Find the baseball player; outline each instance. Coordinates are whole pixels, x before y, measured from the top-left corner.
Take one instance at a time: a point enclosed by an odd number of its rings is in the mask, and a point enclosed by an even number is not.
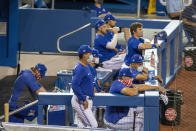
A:
[[[144,59],[143,58],[140,54],[135,54],[131,57],[130,62],[131,65],[130,66],[132,73],[134,79],[133,84],[144,84],[146,80],[147,82],[148,78],[148,70],[147,68],[143,66]],[[162,76],[155,76],[154,79],[158,80],[161,85],[163,82],[162,78],[160,77]]]
[[[36,100],[36,95],[41,92],[46,92],[45,88],[37,81],[44,77],[47,70],[46,66],[43,64],[37,64],[29,70],[22,70],[19,75],[15,81],[13,86],[12,93],[11,97],[9,101],[10,111],[16,110],[16,109],[21,107],[32,102]],[[16,114],[10,116],[10,122],[23,123],[24,123],[24,119],[26,119],[32,121],[36,116],[37,118],[37,109],[38,109],[37,105],[34,105],[22,111],[21,111]]]
[[[71,103],[73,108],[76,112],[78,127],[82,128],[86,127],[90,127],[95,128],[98,126],[97,122],[92,112],[92,108],[93,102],[92,100],[94,96],[94,88],[93,83],[94,81],[93,76],[89,68],[88,64],[92,62],[93,61],[92,50],[89,46],[85,45],[81,45],[79,49],[78,48],[79,61],[75,68],[73,72],[72,83],[72,87],[74,94],[72,98]]]
[[[103,6],[103,0],[94,0],[95,2],[93,9],[94,10],[96,11],[97,17],[103,17],[107,14],[111,12],[108,12]]]
[[[101,56],[98,51],[99,50],[93,49],[92,50],[93,60],[89,65],[89,67],[93,76],[94,80],[93,85],[94,83],[94,91],[97,92],[101,92],[100,82],[97,77],[97,73],[96,69],[99,65],[99,57]]]
[[[109,42],[110,41],[111,41],[114,36],[114,32],[112,31],[116,28],[119,29],[120,32],[120,28],[118,27],[116,27],[116,19],[113,15],[109,14],[107,14],[104,18],[104,20],[106,24],[108,29],[106,34],[105,35]],[[116,48],[116,52],[117,52],[121,54],[125,53],[125,50],[122,48],[121,47],[117,42]]]
[[[112,32],[113,28],[119,28],[117,27],[116,26],[116,22],[117,24],[116,18],[111,14],[107,14],[104,18],[104,20],[106,23],[109,29],[108,33],[106,34],[109,34],[109,39],[111,40],[114,35],[113,30]],[[129,28],[120,28],[119,34],[120,33],[123,31],[124,33],[124,37],[127,42],[128,40],[129,39],[131,35],[130,34]],[[117,48],[122,49],[120,46]]]
[[[103,67],[103,68],[110,69],[119,69],[123,63],[124,58],[125,54],[124,55],[120,55],[118,54],[119,52],[117,45],[118,37],[118,33],[119,29],[117,28],[113,28],[112,30],[114,34],[112,38],[113,39],[108,39],[107,31],[108,27],[107,26],[103,20],[98,20],[95,25],[95,27],[97,30],[96,39],[95,37],[94,44],[94,48],[97,49],[102,56],[101,58],[100,56],[100,62],[102,63]]]
[[[104,122],[108,128],[118,130],[132,130],[134,126],[135,127],[135,131],[143,131],[144,116],[142,107],[114,107],[110,106],[106,108],[106,109],[104,117]],[[158,86],[153,86],[141,84],[135,85],[132,84],[133,78],[132,74],[130,70],[132,70],[129,68],[124,68],[120,70],[119,75],[119,79],[113,82],[112,84],[109,92],[112,93],[125,95],[129,96],[133,96],[138,94],[138,91],[151,90],[156,89],[154,90],[158,90],[162,92],[165,92],[165,89]],[[138,116],[134,117],[134,114],[136,115]],[[135,123],[135,124],[133,127],[133,123]]]
[[[135,22],[136,23],[132,23],[130,27],[130,31],[132,36],[128,41],[128,48],[127,53],[124,60],[125,64],[128,66],[130,65],[130,61],[131,57],[135,54],[139,54],[142,55],[142,50],[152,48],[156,48],[160,46],[160,44],[151,44],[147,42],[144,42],[144,39],[140,37],[144,36],[143,35],[143,25],[141,23]]]
[[[100,56],[100,61],[101,63],[105,61],[109,60],[114,56],[117,54],[117,49],[116,49],[118,37],[117,34],[119,30],[118,28],[117,30],[117,28],[112,31],[114,31],[114,35],[113,39],[109,40],[105,35],[107,34],[107,30],[108,28],[106,24],[103,20],[99,20],[95,25],[96,30],[97,29],[96,39],[95,37],[94,44],[94,48],[97,49],[102,56],[101,58]]]

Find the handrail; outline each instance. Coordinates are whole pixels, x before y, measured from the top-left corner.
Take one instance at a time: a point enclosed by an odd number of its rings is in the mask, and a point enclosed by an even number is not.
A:
[[[93,100],[94,106],[126,106],[131,107],[135,106],[140,107],[144,107],[144,131],[158,131],[159,129],[159,92],[157,91],[145,91],[144,94],[140,94],[137,96],[127,96],[114,94],[108,93],[95,93],[95,96]],[[67,112],[66,118],[67,116],[66,123],[67,125],[71,125],[74,123],[73,110],[72,106],[71,105],[71,101],[73,94],[74,93],[62,93],[42,92],[44,93],[39,93],[38,98],[39,101],[38,106],[38,124],[44,124],[43,122],[44,118],[43,111],[43,106],[46,105],[65,105],[66,107],[66,114]]]
[[[60,49],[60,41],[61,39],[73,34],[88,27],[92,24],[90,23],[87,24],[81,27],[66,34],[59,37],[58,36],[57,43],[57,50],[61,53],[76,53],[73,51],[64,51]]]
[[[28,104],[13,111],[9,112],[9,116],[17,113],[25,109],[38,103],[38,100],[36,100]],[[0,116],[0,120],[5,118],[5,115],[1,115],[3,116]]]
[[[52,0],[51,9],[54,9],[55,1],[56,0]]]

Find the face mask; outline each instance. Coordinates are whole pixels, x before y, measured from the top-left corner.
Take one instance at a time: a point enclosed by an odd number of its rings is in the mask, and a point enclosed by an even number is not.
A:
[[[127,80],[120,80],[122,83],[128,87],[130,87],[132,84],[133,79],[129,79]]]
[[[142,72],[143,70],[143,66],[139,66],[137,69],[138,72]]]
[[[94,62],[95,64],[99,64],[99,58],[95,58]]]
[[[91,54],[87,60],[88,63],[91,63],[93,60],[93,56]]]

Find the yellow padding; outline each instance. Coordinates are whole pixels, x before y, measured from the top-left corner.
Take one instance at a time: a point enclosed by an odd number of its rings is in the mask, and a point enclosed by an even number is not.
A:
[[[4,105],[4,110],[5,122],[9,122],[9,105],[10,104],[6,103]]]
[[[148,14],[151,14],[156,13],[156,0],[149,0],[148,10]]]

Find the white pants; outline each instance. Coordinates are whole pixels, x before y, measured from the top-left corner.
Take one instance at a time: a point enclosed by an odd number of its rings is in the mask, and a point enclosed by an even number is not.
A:
[[[79,128],[89,127],[93,128],[97,128],[98,126],[97,122],[93,114],[92,110],[92,106],[93,104],[92,100],[87,99],[88,104],[88,108],[84,110],[84,109],[83,105],[78,103],[78,99],[77,96],[74,95],[72,98],[71,102],[72,106],[72,107],[76,113],[77,120],[77,124]]]
[[[124,63],[124,59],[126,54],[119,54],[121,55],[118,54],[116,55],[109,60],[107,61],[105,61],[101,64],[103,64],[103,68],[108,69],[120,69],[123,63]]]
[[[118,130],[128,130],[132,131],[133,129],[134,117],[134,113],[136,110],[137,114],[135,118],[135,131],[144,131],[143,122],[144,124],[144,112],[143,107],[138,107],[136,108],[130,108],[128,113],[127,116],[126,116],[121,119],[116,123],[115,124],[108,122],[104,119],[104,122],[108,128]]]

